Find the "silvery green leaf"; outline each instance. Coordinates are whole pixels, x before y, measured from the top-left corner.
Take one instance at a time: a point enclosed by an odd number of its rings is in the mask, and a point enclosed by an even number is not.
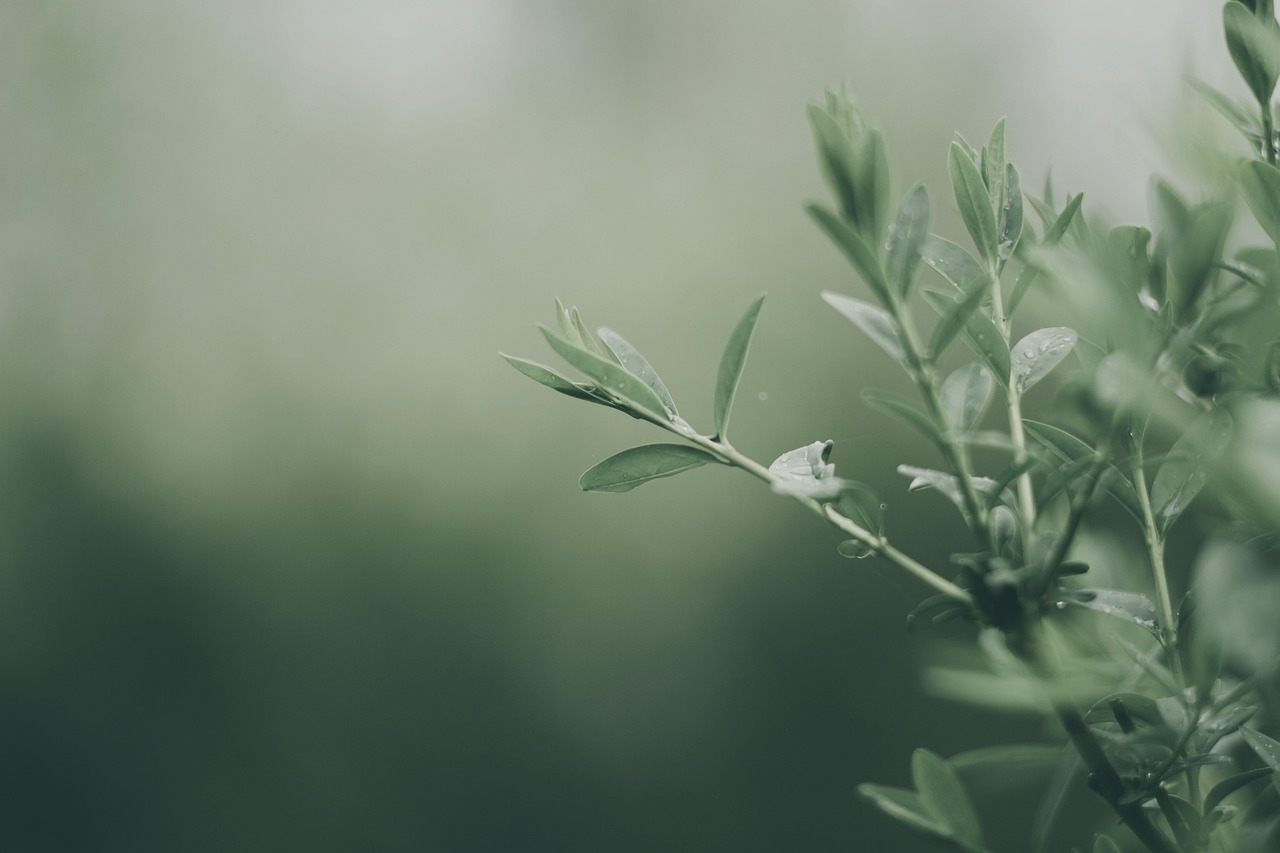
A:
[[[593,385],[573,382],[555,370],[539,363],[499,353],[504,359],[522,374],[547,387],[572,397],[602,404],[609,405],[608,401],[595,394]]]
[[[614,356],[623,368],[649,386],[662,402],[668,413],[673,416],[677,414],[675,405],[667,388],[649,362],[628,342],[619,334],[608,328],[600,328],[597,333],[601,341]]]
[[[843,220],[822,206],[810,204],[806,208],[811,216],[859,272],[868,286],[881,302],[887,304],[891,301],[890,293],[885,273],[876,255],[860,235]]]
[[[1273,17],[1268,22],[1260,19],[1240,2],[1228,2],[1223,9],[1224,25],[1228,50],[1240,74],[1263,108],[1269,109],[1271,98],[1280,74],[1280,31]]]
[[[993,395],[995,383],[988,369],[977,362],[972,362],[951,373],[940,387],[939,394],[943,409],[952,428],[959,432],[968,432],[978,424]]]
[[[825,179],[843,214],[853,222],[858,215],[857,194],[855,184],[859,170],[854,146],[847,132],[832,114],[817,105],[809,105],[808,115],[818,152],[819,164]]]
[[[1164,463],[1157,472],[1151,486],[1151,506],[1162,527],[1167,529],[1186,508],[1207,482],[1213,465],[1228,447],[1232,434],[1232,419],[1224,409],[1215,409],[1198,417],[1172,447]]]
[[[1039,330],[1029,334],[1011,348],[1011,368],[1013,383],[1020,393],[1034,386],[1068,355],[1078,339],[1078,335],[1074,330],[1064,327],[1054,327]]]
[[[708,452],[695,447],[671,444],[658,444],[632,448],[610,457],[599,463],[584,473],[580,479],[582,490],[589,491],[624,492],[655,479],[670,476],[720,460]]]
[[[1141,626],[1159,637],[1161,632],[1157,617],[1157,606],[1150,598],[1142,594],[1112,589],[1081,589],[1065,600],[1070,602]]]
[[[1069,198],[1068,202],[1061,214],[1051,221],[1041,246],[1047,249],[1051,249],[1059,244],[1072,222],[1082,203],[1083,193]],[[1020,272],[1008,302],[1008,313],[1012,314],[1030,288],[1038,278],[1042,271],[1041,265],[1033,260],[1027,263]]]
[[[891,394],[874,389],[865,389],[861,395],[868,405],[911,426],[929,439],[936,446],[942,447],[946,442],[942,431],[928,416],[901,398]]]
[[[981,173],[982,179],[987,188],[987,192],[993,212],[998,217],[1004,205],[1006,169],[1007,163],[1005,152],[1005,120],[1002,116],[993,128],[987,144],[981,152]]]
[[[885,270],[889,282],[904,299],[908,296],[921,258],[921,247],[927,237],[931,210],[928,194],[922,186],[917,186],[903,200],[894,222],[890,227],[887,236]]]
[[[949,169],[956,201],[963,221],[980,254],[989,264],[996,258],[997,229],[994,212],[986,185],[977,166],[957,143],[952,143],[949,157]]]
[[[967,519],[969,514],[961,482],[958,477],[947,472],[907,465],[899,465],[897,469],[898,473],[913,478],[907,489],[912,492],[933,488],[953,503]],[[996,481],[990,478],[974,476],[968,480],[979,494],[990,496],[997,487]],[[1004,496],[1012,501],[1012,493]]]
[[[1280,170],[1264,161],[1253,160],[1244,165],[1241,172],[1241,185],[1248,205],[1260,224],[1273,241],[1280,241]]]
[[[948,828],[951,836],[971,850],[981,849],[982,844],[980,823],[967,794],[955,771],[939,756],[925,749],[916,749],[912,757],[912,776],[922,804],[927,812]]]
[[[1010,373],[1010,357],[1009,348],[991,318],[979,310],[971,313],[965,323],[964,336],[967,343],[985,362],[991,370],[994,377],[1002,385],[1007,385]],[[925,290],[923,294],[926,300],[937,311],[945,317],[954,305],[952,300],[938,292]]]
[[[770,464],[769,471],[778,477],[771,488],[778,493],[810,497],[816,500],[829,500],[838,496],[845,485],[844,481],[834,476],[834,465],[827,462],[834,443],[828,440],[814,443],[784,453]]]
[[[1188,78],[1187,83],[1195,91],[1211,106],[1223,116],[1254,144],[1260,146],[1262,141],[1263,131],[1256,112],[1245,107],[1203,81],[1193,78]]]
[[[553,349],[570,364],[595,381],[599,389],[609,396],[660,421],[668,421],[670,417],[663,402],[649,386],[614,362],[574,345],[545,327],[538,326]]]
[[[988,273],[970,253],[962,247],[936,235],[930,235],[925,241],[922,248],[923,261],[963,293],[967,294],[978,288],[985,290],[990,283],[990,277]]]
[[[1280,774],[1280,742],[1266,735],[1247,727],[1241,726],[1240,732],[1250,747],[1275,774]]]
[[[936,307],[944,311],[940,320],[933,333],[929,347],[930,358],[935,361],[942,355],[958,333],[968,325],[970,320],[987,296],[983,289],[975,288],[967,293],[958,301],[954,301],[950,307],[944,307],[942,300],[936,300]]]
[[[765,297],[761,295],[749,307],[735,328],[723,353],[719,368],[714,400],[714,417],[717,433],[721,440],[725,439],[730,415],[756,322]]]
[[[998,241],[998,256],[1001,261],[1007,261],[1013,254],[1022,232],[1023,222],[1023,201],[1020,186],[1019,174],[1012,164],[1007,164],[1003,190],[1005,196],[1000,218],[1000,231]]]
[[[825,301],[853,323],[887,353],[900,363],[906,364],[906,355],[899,326],[895,320],[885,311],[871,304],[844,295],[827,291],[822,293],[822,297]]]

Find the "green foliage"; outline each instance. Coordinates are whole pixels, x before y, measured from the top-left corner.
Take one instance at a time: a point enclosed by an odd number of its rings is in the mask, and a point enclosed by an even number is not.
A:
[[[1153,183],[1150,224],[1112,224],[1085,218],[1079,192],[1056,210],[1051,185],[1040,200],[1024,195],[1001,119],[980,151],[957,137],[946,155],[952,193],[972,249],[929,231],[933,213],[926,189],[914,186],[889,222],[888,162],[884,139],[849,98],[831,91],[808,111],[820,163],[835,206],[809,204],[809,214],[851,265],[868,294],[823,291],[821,298],[892,358],[917,398],[864,387],[862,401],[917,433],[942,459],[930,466],[898,465],[910,492],[934,491],[958,510],[970,534],[944,565],[926,566],[889,542],[883,504],[871,486],[836,476],[830,440],[783,451],[767,466],[738,452],[726,439],[729,417],[763,299],[753,302],[733,332],[720,363],[713,402],[714,432],[702,434],[678,415],[674,401],[648,361],[612,330],[589,333],[577,312],[556,303],[559,334],[543,329],[547,342],[587,379],[578,382],[542,365],[504,355],[520,373],[563,394],[618,409],[675,434],[683,442],[633,448],[601,462],[581,477],[586,490],[619,491],[713,462],[743,469],[838,529],[840,556],[883,560],[933,588],[907,618],[910,626],[970,622],[978,639],[970,665],[931,668],[926,683],[948,698],[1043,717],[1046,743],[984,746],[945,760],[923,749],[911,758],[913,789],[867,784],[857,790],[885,815],[950,850],[987,851],[968,787],[993,790],[1012,779],[1051,777],[1032,825],[1033,847],[1047,850],[1062,805],[1087,785],[1123,828],[1093,838],[1093,853],[1141,847],[1154,853],[1248,850],[1274,844],[1280,809],[1280,778],[1280,743],[1269,733],[1280,642],[1275,610],[1280,598],[1280,447],[1280,339],[1280,189],[1271,101],[1280,72],[1280,32],[1271,3],[1232,3],[1223,10],[1226,47],[1259,109],[1197,82],[1191,85],[1240,132],[1255,157],[1231,172],[1239,181],[1202,201],[1188,202],[1161,178]],[[1178,530],[1199,553],[1191,580],[1180,584],[1165,565],[1171,529],[1188,514],[1197,520]],[[1035,289],[1073,310],[1072,324],[1039,328],[1016,312]],[[1232,199],[1237,189],[1272,246],[1240,246]],[[935,272],[942,290],[916,287],[921,263]],[[1028,202],[1044,226],[1041,240],[1023,219]],[[945,364],[962,337],[973,357]],[[938,314],[928,336],[921,317],[923,304]]]

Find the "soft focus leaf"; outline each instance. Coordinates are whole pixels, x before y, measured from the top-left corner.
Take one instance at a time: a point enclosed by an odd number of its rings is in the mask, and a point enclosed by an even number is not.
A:
[[[902,340],[901,331],[896,321],[885,311],[868,303],[841,294],[825,291],[821,295],[825,301],[853,323],[883,350],[901,364],[906,364],[906,351]]]
[[[1023,203],[1019,175],[1011,163],[1006,168],[1006,176],[1004,182],[1004,190],[1005,196],[999,221],[998,256],[1001,261],[1007,261],[1013,254],[1022,233],[1023,223]]]
[[[1045,249],[1051,249],[1059,244],[1080,208],[1083,198],[1083,193],[1070,197],[1064,210],[1052,221],[1041,244]],[[1038,278],[1042,271],[1041,266],[1033,260],[1021,270],[1008,302],[1008,311],[1011,315],[1030,288]]]
[[[1110,589],[1084,589],[1067,599],[1071,603],[1139,625],[1159,636],[1160,632],[1157,617],[1157,605],[1148,597],[1139,593]]]
[[[945,303],[940,299],[936,300],[935,307],[944,312],[934,331],[929,347],[930,358],[936,361],[942,355],[958,333],[965,328],[986,297],[984,289],[975,287],[958,301],[952,301],[951,307],[945,307]]]
[[[1238,790],[1260,779],[1271,777],[1276,771],[1269,766],[1251,770],[1231,776],[1214,785],[1205,798],[1203,811],[1206,815],[1219,805],[1227,797]]]
[[[980,254],[990,265],[996,256],[997,226],[987,188],[975,164],[958,144],[953,143],[950,150],[949,167],[955,198],[963,221]]]
[[[648,385],[662,402],[668,413],[673,416],[677,414],[675,404],[665,385],[649,362],[628,342],[620,335],[608,328],[600,328],[597,333],[601,341],[613,354],[622,367]]]
[[[839,512],[861,527],[876,535],[882,534],[884,525],[884,506],[876,493],[867,485],[853,481],[845,480],[835,504]]]
[[[1153,511],[1163,528],[1170,526],[1206,484],[1213,464],[1219,459],[1229,444],[1232,433],[1232,419],[1225,409],[1215,409],[1197,418],[1173,446],[1163,464],[1157,472],[1151,486],[1151,502]]]
[[[610,457],[586,471],[579,480],[582,490],[589,491],[624,492],[655,479],[670,476],[720,460],[707,451],[691,446],[671,444],[656,444],[632,448]]]
[[[1280,169],[1265,162],[1255,160],[1246,163],[1241,170],[1241,185],[1248,205],[1262,227],[1274,242],[1280,243]]]
[[[945,441],[939,428],[930,418],[900,397],[874,389],[865,389],[862,394],[864,401],[870,406],[911,426],[929,439],[936,446],[941,446]]]
[[[885,274],[876,255],[860,236],[842,220],[823,207],[811,204],[806,207],[813,218],[862,276],[867,285],[882,303],[889,304],[891,299]]]
[[[975,749],[952,756],[946,761],[961,776],[969,790],[980,792],[980,796],[991,797],[1013,791],[1038,782],[1057,766],[1062,757],[1064,747],[1039,744],[1006,744]]]
[[[962,367],[950,374],[940,387],[939,394],[943,409],[952,428],[960,432],[967,432],[973,429],[981,419],[993,395],[995,383],[988,369],[976,361]]]
[[[1261,146],[1263,131],[1255,108],[1247,108],[1202,80],[1187,78],[1188,85],[1195,91],[1211,106],[1221,114],[1256,146]]]
[[[721,440],[725,439],[731,411],[755,326],[765,297],[761,295],[749,307],[733,331],[721,358],[714,397],[714,419],[717,433]]]
[[[1112,840],[1108,836],[1099,834],[1095,838],[1092,853],[1123,853],[1122,849]]]
[[[937,819],[928,811],[915,791],[872,784],[860,784],[857,789],[859,794],[865,798],[887,815],[915,831],[949,840],[952,836],[951,830]]]
[[[601,399],[592,392],[593,386],[573,382],[553,369],[538,363],[500,353],[502,357],[513,367],[526,376],[547,387],[572,397],[609,405],[606,401]]]
[[[669,415],[660,397],[644,382],[627,371],[620,365],[575,346],[545,327],[539,326],[541,331],[553,349],[574,367],[595,381],[599,388],[609,396],[622,402],[661,421],[669,421]]]
[[[890,228],[886,243],[885,271],[889,282],[903,298],[907,297],[921,259],[921,248],[928,235],[931,209],[928,194],[922,186],[918,186],[903,199],[894,222]]]
[[[1240,730],[1241,734],[1250,747],[1275,774],[1280,774],[1280,742],[1268,736],[1250,728],[1242,726]]]
[[[991,318],[981,311],[974,311],[969,315],[964,328],[964,336],[967,343],[984,361],[991,370],[994,378],[1002,385],[1007,385],[1011,367],[1009,348]],[[944,317],[954,303],[948,298],[939,293],[925,290],[924,295],[926,300]]]
[[[1025,418],[1023,423],[1027,432],[1065,461],[1070,462],[1095,455],[1095,451],[1081,440],[1059,428]],[[1114,498],[1140,523],[1143,518],[1143,512],[1133,483],[1114,467],[1109,467],[1101,480],[1101,486]]]
[[[1270,109],[1270,103],[1280,72],[1280,32],[1273,19],[1264,23],[1239,2],[1229,2],[1224,6],[1223,15],[1228,50],[1240,74],[1263,108]]]
[[[922,804],[933,817],[948,827],[951,835],[971,848],[981,848],[981,828],[976,814],[965,790],[954,770],[940,757],[926,749],[916,749],[912,757],[912,777]]]
[[[1021,392],[1030,389],[1042,379],[1070,353],[1079,337],[1074,330],[1063,326],[1038,330],[1027,335],[1011,348],[1011,373],[1014,386]]]
[[[831,114],[818,105],[809,105],[808,115],[818,152],[819,164],[824,177],[844,216],[851,221],[857,222],[858,210],[855,182],[859,171],[854,146],[847,133]]]

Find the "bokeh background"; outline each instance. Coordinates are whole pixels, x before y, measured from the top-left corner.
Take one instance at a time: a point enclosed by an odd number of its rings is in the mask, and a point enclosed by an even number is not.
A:
[[[824,851],[921,849],[853,795],[862,780],[903,784],[914,745],[947,754],[1011,736],[1039,737],[1035,725],[931,699],[917,685],[931,639],[904,631],[904,613],[927,591],[881,566],[838,558],[832,533],[736,472],[704,470],[623,496],[582,494],[576,475],[608,454],[654,437],[641,424],[543,391],[500,362],[498,350],[550,361],[532,323],[550,321],[554,295],[624,333],[659,367],[688,418],[706,424],[718,351],[749,300],[770,291],[735,417],[738,446],[765,461],[792,447],[831,437],[841,473],[874,483],[890,502],[890,533],[921,558],[939,559],[963,539],[931,496],[907,496],[896,463],[931,461],[924,449],[856,401],[862,384],[894,384],[885,359],[816,298],[821,289],[861,289],[800,208],[822,194],[803,109],[827,85],[848,81],[887,131],[898,190],[922,179],[933,191],[941,230],[958,235],[945,180],[945,148],[956,129],[977,142],[1006,114],[1011,156],[1034,189],[1051,163],[1059,188],[1086,191],[1091,209],[1144,219],[1147,176],[1170,156],[1172,132],[1210,119],[1182,91],[1186,70],[1236,90],[1219,34],[1219,4],[1182,0],[1052,3],[860,0],[539,0],[165,0],[47,0],[0,4],[0,847],[13,851]],[[1017,850],[1029,792],[978,803],[1003,849]]]

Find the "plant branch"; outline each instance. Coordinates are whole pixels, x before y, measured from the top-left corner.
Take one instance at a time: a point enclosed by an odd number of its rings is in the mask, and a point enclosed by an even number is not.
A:
[[[1145,428],[1135,436],[1133,462],[1134,484],[1143,516],[1144,539],[1151,562],[1162,623],[1162,635],[1171,669],[1179,684],[1185,686],[1186,682],[1178,649],[1177,629],[1164,560],[1164,543],[1153,514],[1144,469],[1143,452]]]
[[[1027,455],[1025,430],[1023,426],[1021,407],[1021,393],[1012,377],[1008,377],[1006,399],[1010,436],[1016,451],[1014,463],[1021,463]],[[1022,534],[1025,554],[1030,552],[1029,544],[1033,533],[1036,516],[1036,507],[1032,479],[1029,471],[1023,471],[1017,479],[1019,509],[1022,519]],[[992,300],[995,323],[1007,346],[1011,340],[1011,318],[1006,316],[999,274],[993,272],[992,291]]]

